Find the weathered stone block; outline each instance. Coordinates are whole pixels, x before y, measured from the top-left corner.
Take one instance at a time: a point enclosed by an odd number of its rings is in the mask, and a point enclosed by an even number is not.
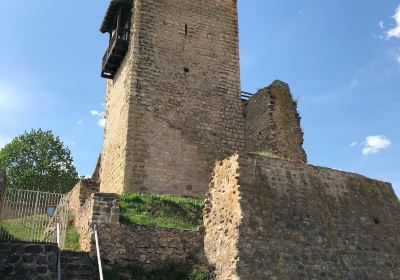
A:
[[[4,248],[6,250],[1,250],[0,257],[0,279],[56,279],[55,269],[52,269],[56,266],[57,254],[57,245],[43,244],[38,244],[2,242],[0,244],[0,248]],[[48,249],[50,246],[55,247],[52,250]]]

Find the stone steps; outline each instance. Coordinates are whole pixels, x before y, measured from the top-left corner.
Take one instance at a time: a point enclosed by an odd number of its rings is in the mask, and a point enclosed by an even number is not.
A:
[[[61,265],[62,279],[75,280],[98,280],[98,275],[97,268],[95,262],[90,258],[88,253],[84,252],[77,252],[65,251],[61,253]]]

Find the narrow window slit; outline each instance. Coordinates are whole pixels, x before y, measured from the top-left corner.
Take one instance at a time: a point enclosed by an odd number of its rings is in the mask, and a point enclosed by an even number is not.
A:
[[[186,23],[185,28],[185,36],[189,35],[188,34],[188,26]]]

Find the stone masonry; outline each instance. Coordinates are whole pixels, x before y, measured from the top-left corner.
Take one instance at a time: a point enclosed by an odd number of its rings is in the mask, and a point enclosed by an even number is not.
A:
[[[78,211],[79,213],[80,208],[84,205],[89,198],[91,194],[100,192],[99,191],[99,182],[91,179],[81,179],[75,186],[70,193],[71,193],[70,204],[70,208],[74,210],[76,214]]]
[[[210,174],[216,159],[221,159],[236,152],[245,150],[244,137],[244,124],[240,92],[237,3],[231,0],[201,0],[197,1],[177,0],[132,0],[134,4],[131,29],[131,38],[128,52],[113,80],[109,80],[107,85],[105,134],[102,157],[101,180],[101,192],[109,192],[118,193],[135,191],[140,192],[165,193],[202,197],[206,193]]]
[[[85,203],[77,212],[75,218],[75,225],[80,235],[80,244],[83,251],[88,252],[94,252],[95,248],[94,241],[94,233],[93,226],[97,225],[99,228],[105,226],[119,224],[119,202],[118,195],[105,193],[92,193]]]
[[[137,262],[147,268],[160,267],[171,262],[189,263],[195,258],[202,260],[206,257],[209,265],[216,268],[217,279],[225,280],[288,279],[396,279],[400,273],[400,204],[390,184],[374,180],[355,174],[309,165],[303,146],[303,135],[296,103],[293,99],[288,85],[280,80],[261,90],[246,102],[240,100],[237,0],[128,0],[133,2],[129,49],[116,74],[107,82],[105,135],[102,154],[94,178],[99,181],[101,194],[95,193],[83,204],[85,193],[75,190],[73,201],[78,209],[75,223],[81,235],[80,240],[83,250],[93,252],[93,224],[99,225],[104,261],[123,266]],[[119,223],[118,196],[110,193],[141,192],[201,197],[205,195],[213,167],[214,171],[207,196],[204,217],[205,237],[202,232],[181,232]]]
[[[177,264],[185,266],[209,267],[207,261],[204,255],[203,244],[203,240],[204,234],[200,231],[186,231],[170,229],[157,228],[150,226],[120,224],[114,225],[103,226],[99,236],[101,243],[102,257],[105,263],[125,267],[137,265],[145,269],[154,269],[166,267],[171,264]]]
[[[21,242],[2,242],[0,245],[0,279],[14,279],[51,280],[56,279],[57,259],[57,245],[53,244],[33,244]]]
[[[301,119],[297,110],[297,104],[293,99],[289,87],[286,83],[279,81],[275,81],[268,87],[261,90],[250,99],[245,106],[246,122],[246,146],[248,152],[259,152],[270,153],[282,158],[289,159],[294,161],[306,163],[307,157],[303,147],[303,134],[300,123]]]
[[[164,267],[173,264],[208,267],[203,248],[203,242],[204,232],[200,230],[194,231],[185,231],[170,229],[162,229],[149,226],[126,224],[119,224],[119,203],[117,195],[104,193],[97,193],[91,195],[88,200],[79,210],[75,220],[75,224],[80,235],[80,242],[82,250],[90,253],[95,257],[95,249],[93,225],[98,225],[99,241],[103,263],[126,267],[131,266],[135,264],[147,269]]]
[[[400,204],[390,184],[374,180],[355,174],[278,159],[254,155],[242,156],[235,155],[216,165],[205,210],[204,222],[206,231],[205,242],[205,252],[210,263],[216,267],[217,279],[240,279],[245,280],[264,279],[398,279],[400,272]]]

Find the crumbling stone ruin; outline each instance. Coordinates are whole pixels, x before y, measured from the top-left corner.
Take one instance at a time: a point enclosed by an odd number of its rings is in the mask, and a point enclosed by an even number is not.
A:
[[[297,109],[297,104],[293,99],[288,85],[280,81],[276,81],[268,87],[261,90],[246,102],[244,107],[246,126],[245,135],[247,151],[250,152],[263,153],[298,162],[307,163],[307,157],[303,147],[303,133],[300,124],[301,119]]]
[[[236,154],[216,164],[204,212],[205,240],[205,251],[211,264],[215,266],[218,279],[397,279],[400,272],[400,204],[390,184],[370,179],[359,175],[276,158],[265,157],[253,154],[242,156]]]
[[[102,76],[107,78],[106,121],[103,151],[92,180],[82,181],[73,189],[71,203],[77,212],[76,224],[81,234],[81,245],[87,251],[93,251],[93,223],[99,224],[103,258],[108,262],[126,266],[133,262],[141,263],[145,267],[160,266],[171,261],[186,262],[196,260],[214,267],[217,279],[396,279],[400,273],[400,205],[391,185],[354,174],[307,164],[307,156],[303,148],[303,135],[296,103],[293,99],[288,84],[277,80],[245,101],[241,99],[239,62],[237,0],[190,0],[112,0],[101,28],[102,33],[110,33],[110,45],[103,59]],[[204,212],[204,227],[195,232],[182,232],[135,225],[129,226],[119,224],[118,193],[138,192],[200,197],[207,197]]]

